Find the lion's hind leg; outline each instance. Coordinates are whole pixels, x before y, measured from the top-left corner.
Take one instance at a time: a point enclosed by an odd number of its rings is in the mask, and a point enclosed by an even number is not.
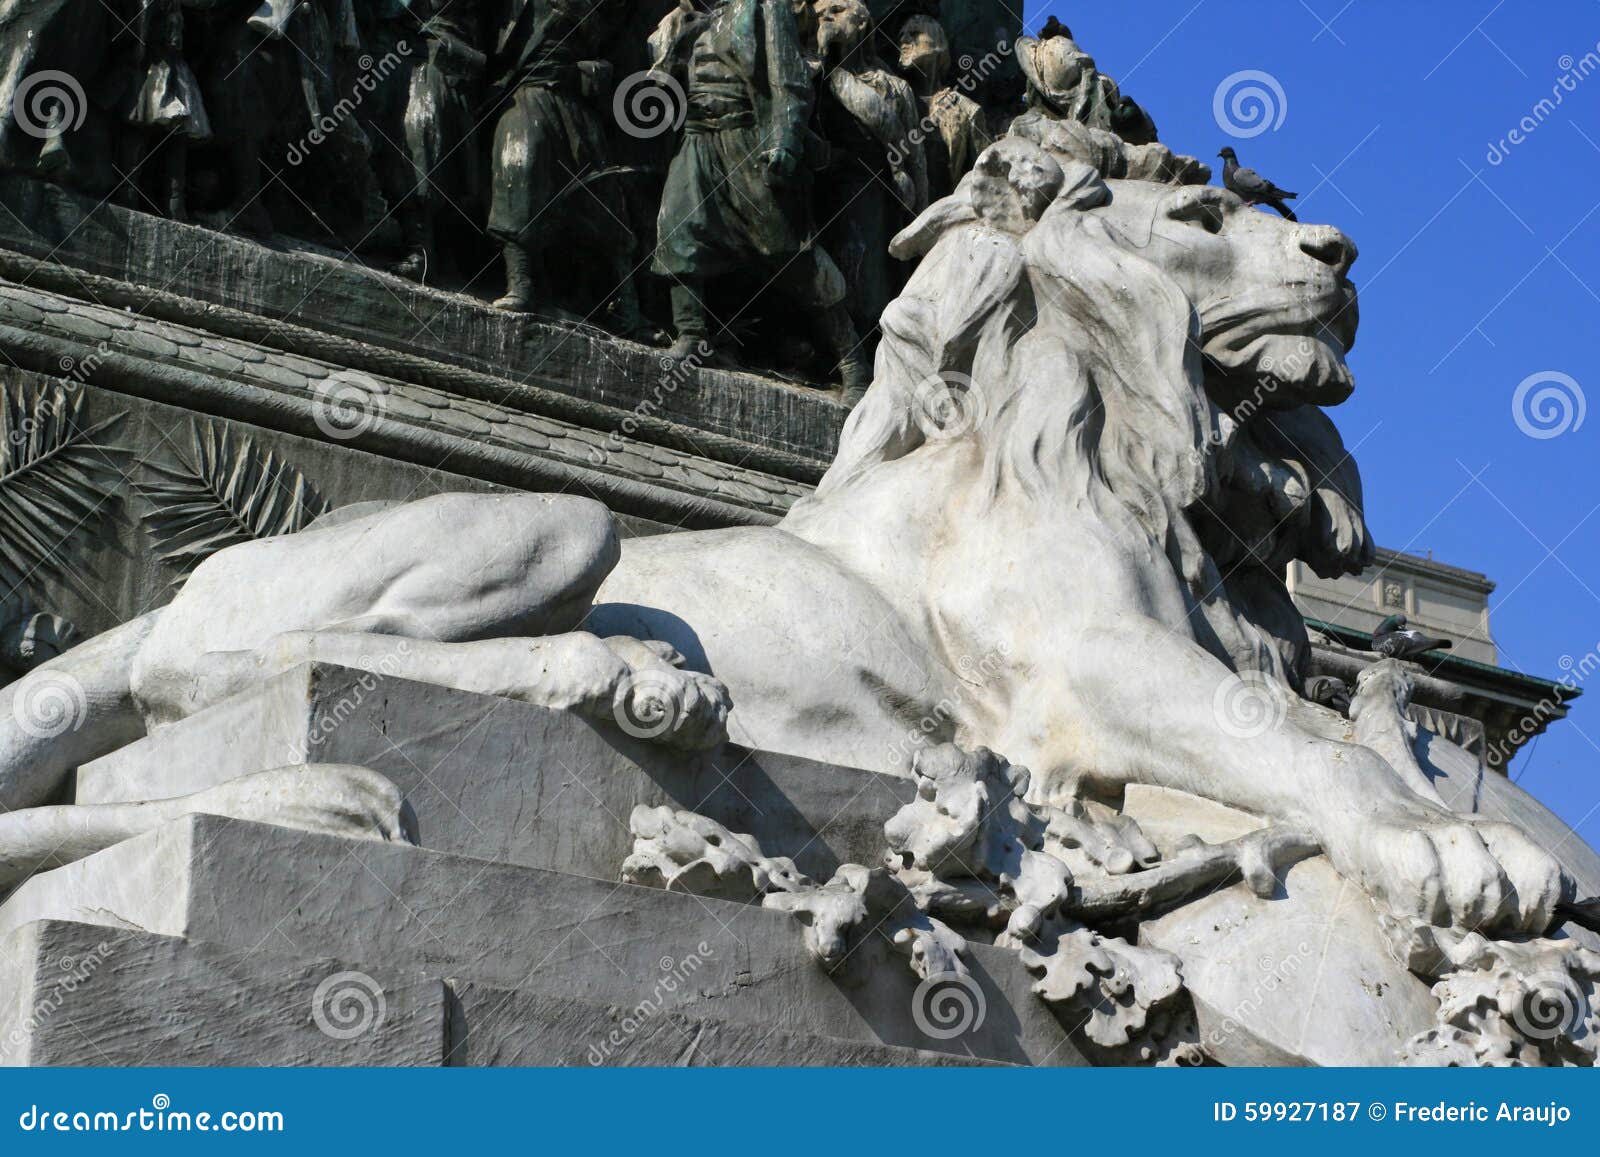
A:
[[[145,729],[129,688],[134,661],[160,615],[157,610],[90,639],[0,689],[0,810],[8,811],[35,806],[49,799],[60,787],[68,770],[142,737]]]

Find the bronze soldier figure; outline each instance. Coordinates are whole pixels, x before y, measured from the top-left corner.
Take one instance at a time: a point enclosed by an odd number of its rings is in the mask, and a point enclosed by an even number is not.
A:
[[[492,201],[487,231],[503,246],[507,278],[507,292],[495,305],[521,312],[550,297],[536,265],[558,246],[598,257],[613,280],[617,330],[631,336],[646,337],[651,333],[639,310],[631,259],[636,246],[617,169],[611,165],[604,120],[596,109],[609,86],[610,67],[601,56],[627,11],[627,0],[510,0],[510,16],[499,35],[494,58],[494,99],[499,112],[492,149]]]
[[[119,45],[128,51],[108,79],[108,102],[121,123],[116,145],[119,185],[115,198],[128,208],[150,208],[178,220],[186,219],[187,152],[190,144],[209,141],[211,130],[199,83],[184,56],[184,8],[201,6],[196,0],[138,0],[137,14]],[[140,174],[147,164],[159,174],[159,193],[153,201],[144,194]]]
[[[259,236],[270,236],[275,228],[263,201],[262,147],[273,125],[272,58],[262,41],[281,41],[294,6],[282,2],[270,10],[276,21],[257,19],[258,10],[269,7],[246,0],[218,0],[198,9],[186,29],[186,52],[198,68],[205,106],[225,159],[226,207],[222,211],[224,227]]]
[[[678,337],[673,352],[685,357],[711,341],[704,295],[707,283],[736,274],[752,279],[757,290],[766,282],[794,303],[815,313],[830,354],[836,359],[848,402],[857,400],[870,380],[870,371],[844,303],[847,288],[837,266],[811,235],[806,141],[814,105],[812,74],[804,54],[791,0],[713,0],[688,21],[678,12],[679,39],[686,43],[688,112],[685,137],[670,167],[659,218],[654,271],[672,279],[671,299]]]
[[[374,116],[379,122],[371,133],[380,185],[400,225],[405,254],[394,271],[413,280],[437,280],[446,252],[436,245],[437,221],[452,204],[465,215],[481,211],[481,157],[473,146],[473,131],[481,106],[486,61],[478,5],[455,0],[381,0],[373,14],[371,56],[403,61],[395,74],[384,82]]]
[[[947,83],[951,64],[950,41],[942,25],[930,16],[918,15],[908,19],[899,31],[899,67],[916,89],[923,120],[923,145],[927,153],[930,202],[949,195],[991,141],[984,108],[958,86]]]
[[[818,189],[817,210],[828,252],[841,265],[848,289],[847,307],[860,333],[873,334],[882,313],[903,286],[906,270],[889,256],[890,241],[929,205],[926,156],[919,127],[920,109],[910,84],[889,70],[876,53],[869,10],[862,0],[817,0],[813,7],[817,25],[817,49],[823,71],[817,119],[830,147],[830,164]]]

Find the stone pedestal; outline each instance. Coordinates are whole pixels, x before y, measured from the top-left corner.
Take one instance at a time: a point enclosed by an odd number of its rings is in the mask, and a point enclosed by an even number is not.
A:
[[[706,756],[674,754],[566,714],[332,666],[305,666],[79,770],[77,802],[100,803],[186,795],[243,774],[295,762],[360,763],[391,777],[405,794],[422,846],[347,839],[204,815],[190,817],[26,882],[0,905],[0,930],[21,973],[4,987],[24,994],[12,1022],[48,990],[51,954],[79,956],[104,939],[113,962],[71,996],[92,1024],[116,1023],[109,1063],[440,1064],[1082,1064],[1065,1027],[1031,992],[1031,980],[1015,953],[975,944],[970,961],[983,1013],[973,1030],[945,1040],[923,1032],[920,981],[882,931],[861,929],[846,960],[829,972],[811,956],[794,917],[748,904],[616,883],[633,842],[627,819],[635,804],[669,804],[711,816],[824,879],[842,862],[877,863],[884,852],[882,824],[914,794],[907,780],[732,747]],[[338,975],[387,1005],[382,1037],[366,1042],[327,1037],[312,1014],[319,984]],[[29,1025],[12,1062],[88,1063],[64,1016]]]
[[[187,795],[250,772],[302,762],[355,764],[377,770],[399,785],[413,811],[421,845],[435,850],[613,880],[633,845],[627,822],[634,805],[668,805],[705,814],[736,831],[755,834],[769,854],[788,855],[810,876],[825,880],[841,862],[877,863],[883,853],[882,823],[915,794],[909,780],[736,747],[707,755],[685,755],[633,740],[619,730],[506,699],[466,693],[339,667],[308,665],[79,769],[76,800],[80,803],[119,802]]]
[[[650,1008],[774,1031],[1027,1064],[1076,1062],[1066,1031],[1029,991],[1030,979],[1014,953],[976,946],[971,961],[987,1010],[982,1026],[951,1041],[931,1040],[915,1023],[917,980],[884,936],[870,933],[832,974],[811,959],[793,918],[765,908],[378,842],[351,840],[197,815],[30,880],[0,908],[0,936],[38,921],[58,920],[128,929],[249,954],[264,949],[297,957],[335,956],[355,972],[442,978],[455,989],[465,983],[622,1009]],[[478,1016],[503,1040],[506,1018],[535,1031],[539,1002],[474,999],[457,1004],[458,1037],[470,1040]],[[763,1063],[784,1061],[775,1049]]]
[[[446,986],[438,980],[385,971],[357,980],[343,964],[314,954],[285,953],[274,940],[244,948],[108,927],[103,921],[84,923],[43,920],[8,931],[0,948],[0,1065],[165,1066],[435,1066],[445,1062],[450,1008]]]
[[[823,880],[842,862],[880,863],[884,822],[915,795],[909,780],[734,747],[701,756],[669,752],[572,715],[345,668],[309,664],[78,770],[77,802],[104,803],[188,795],[243,774],[297,762],[364,764],[400,786],[421,846],[346,839],[205,816],[192,817],[31,880],[0,905],[9,969],[6,1032],[26,1024],[6,1060],[53,1064],[95,1061],[70,1025],[106,1025],[88,1035],[117,1063],[454,1064],[1081,1064],[1082,1058],[1063,1025],[1036,996],[1016,954],[975,943],[970,958],[985,1014],[979,1028],[946,1041],[918,1026],[919,982],[882,932],[869,930],[831,974],[807,953],[798,921],[759,906],[617,883],[634,841],[627,822],[635,805],[669,805],[707,815]],[[1225,1064],[1383,1064],[1433,1021],[1436,1005],[1426,986],[1392,956],[1372,904],[1318,856],[1290,869],[1277,896],[1263,900],[1237,882],[1138,926],[1138,942],[1179,956],[1206,1049]],[[1260,825],[1251,816],[1177,792],[1134,787],[1123,807],[1169,855],[1189,838],[1226,842]],[[388,1001],[387,1035],[360,1043],[327,1037],[308,1019],[318,984],[342,972],[361,976]],[[113,964],[68,995],[66,1017],[42,1021],[29,1010],[51,1002],[54,957],[88,958],[105,939]],[[1455,772],[1434,767],[1444,788]]]

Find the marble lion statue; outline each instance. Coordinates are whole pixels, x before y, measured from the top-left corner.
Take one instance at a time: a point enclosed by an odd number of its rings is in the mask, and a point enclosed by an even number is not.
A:
[[[894,241],[897,256],[921,259],[903,295],[886,311],[874,384],[845,427],[837,459],[815,492],[778,524],[618,540],[602,505],[569,495],[453,495],[334,515],[300,534],[227,549],[204,562],[169,606],[77,646],[0,693],[0,883],[134,834],[182,808],[248,810],[274,793],[238,790],[209,801],[45,808],[68,769],[212,705],[291,665],[321,659],[592,714],[634,711],[662,720],[662,740],[692,749],[730,737],[750,746],[903,775],[923,744],[982,745],[1032,769],[1036,796],[1114,795],[1130,783],[1173,788],[1308,832],[1339,872],[1399,918],[1510,935],[1544,932],[1570,885],[1556,859],[1515,826],[1452,813],[1428,792],[1404,754],[1362,741],[1350,722],[1296,694],[1308,642],[1279,577],[1290,557],[1330,574],[1358,570],[1371,558],[1356,473],[1322,407],[1343,401],[1354,385],[1344,359],[1356,329],[1352,242],[1334,228],[1285,222],[1216,187],[1114,179],[1049,142],[1010,137],[989,148],[959,188]],[[330,829],[393,834],[395,799],[350,776],[317,822]],[[70,728],[29,725],[30,710],[69,691],[76,714]],[[1257,727],[1229,719],[1240,708],[1262,713]]]

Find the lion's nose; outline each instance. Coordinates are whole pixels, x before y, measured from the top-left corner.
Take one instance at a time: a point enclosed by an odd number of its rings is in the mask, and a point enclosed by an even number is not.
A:
[[[1357,258],[1357,250],[1353,241],[1339,230],[1328,226],[1301,226],[1298,244],[1302,251],[1332,268],[1341,275],[1346,274]]]

